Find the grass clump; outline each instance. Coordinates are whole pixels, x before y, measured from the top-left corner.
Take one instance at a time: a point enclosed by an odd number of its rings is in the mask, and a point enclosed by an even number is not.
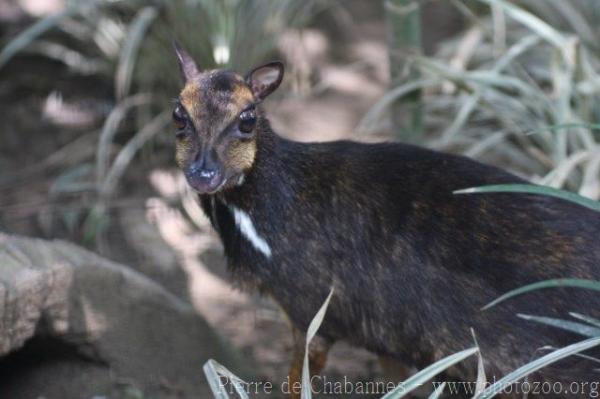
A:
[[[600,197],[600,109],[598,105],[600,90],[600,76],[597,72],[600,62],[597,43],[589,40],[591,33],[598,30],[593,16],[600,14],[600,3],[583,1],[566,2],[556,1],[524,2],[529,10],[506,0],[479,0],[472,9],[462,2],[454,2],[470,19],[472,25],[463,36],[442,44],[436,57],[413,57],[412,61],[421,71],[422,78],[393,89],[363,118],[359,131],[366,132],[390,129],[382,116],[397,99],[419,88],[425,89],[424,103],[428,144],[437,149],[449,149],[504,166],[541,184],[557,188],[565,188],[596,199]],[[548,11],[550,3],[555,8],[569,8],[569,15]],[[488,7],[488,12],[478,16],[482,4]]]

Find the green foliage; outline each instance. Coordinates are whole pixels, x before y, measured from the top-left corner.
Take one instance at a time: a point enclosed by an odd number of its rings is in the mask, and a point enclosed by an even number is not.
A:
[[[386,14],[388,47],[390,63],[390,72],[392,83],[397,85],[406,82],[411,82],[419,79],[420,75],[419,70],[410,65],[410,57],[422,54],[422,35],[420,5],[418,1],[412,0],[384,0],[384,6]],[[417,142],[421,137],[423,124],[422,103],[421,105],[422,91],[417,89],[403,97],[396,99],[393,105],[392,114],[392,121],[396,135],[400,140]]]
[[[176,95],[181,84],[174,57],[168,57],[172,52],[172,42],[176,38],[182,45],[197,61],[200,67],[206,69],[217,67],[224,67],[243,72],[273,56],[278,39],[286,29],[304,26],[317,10],[316,1],[284,0],[243,1],[238,0],[214,1],[210,0],[190,0],[183,7],[181,2],[165,2],[161,11],[140,48],[139,59],[135,62],[138,66],[135,76],[135,84],[144,91],[158,93],[167,101]]]
[[[600,328],[577,322],[555,318],[541,316],[537,316],[522,314],[517,314],[518,317],[528,321],[532,321],[570,331],[586,337],[600,337]]]
[[[462,189],[460,190],[454,191],[454,194],[465,194],[498,193],[525,193],[550,196],[572,202],[591,209],[600,212],[600,202],[566,191],[548,187],[526,184],[503,184],[501,185],[492,185]]]
[[[538,183],[558,188],[564,187],[594,198],[600,198],[600,137],[597,126],[600,121],[599,95],[600,91],[600,54],[596,43],[591,44],[587,37],[598,29],[594,15],[598,15],[599,2],[582,1],[546,1],[522,2],[529,10],[505,0],[480,0],[476,2],[454,2],[474,23],[464,37],[442,43],[437,57],[414,57],[413,62],[421,68],[421,80],[407,83],[392,90],[377,103],[361,122],[358,130],[367,133],[386,128],[381,117],[397,99],[408,95],[416,88],[423,88],[427,94],[424,98],[426,131],[430,132],[430,145],[435,148],[460,150],[467,155],[495,162],[532,177]],[[489,5],[489,14],[481,13],[468,7],[479,4]],[[569,9],[571,14],[559,13],[556,9]],[[569,32],[556,27],[571,27]]]
[[[470,348],[448,356],[438,361],[413,375],[382,397],[382,399],[398,399],[403,398],[423,385],[437,375],[474,354],[479,354],[478,375],[476,392],[472,399],[490,399],[501,393],[503,389],[550,364],[557,362],[569,356],[574,355],[600,344],[600,337],[591,338],[556,350],[530,362],[508,374],[493,384],[485,386],[485,372],[483,368],[483,360],[477,347]],[[233,373],[217,362],[211,359],[204,365],[205,375],[213,392],[215,399],[229,399],[227,391],[221,383],[221,377],[225,377],[232,385],[241,399],[249,398],[243,387],[245,383]],[[307,332],[306,349],[317,332],[324,319],[329,302],[333,294],[333,288],[325,301],[311,322]],[[311,399],[312,395],[308,357],[306,350],[302,376],[302,387],[301,398],[306,399]],[[446,384],[444,383],[437,386],[428,398],[432,399],[439,398],[443,392]],[[592,327],[584,332],[589,333],[596,330]],[[547,324],[554,323],[543,320]],[[572,324],[577,327],[578,322]]]
[[[302,384],[301,399],[311,399],[312,395],[311,376],[309,366],[309,346],[321,325],[325,316],[329,303],[334,292],[333,287],[321,307],[311,321],[306,334],[305,352],[304,355],[302,375]]]
[[[472,399],[489,399],[494,397],[501,393],[503,389],[531,374],[551,364],[561,360],[567,357],[589,349],[600,344],[600,338],[591,338],[554,351],[531,362],[515,370],[488,387],[481,393]]]
[[[2,67],[20,51],[28,46],[41,35],[55,27],[62,20],[69,16],[76,14],[80,12],[79,8],[75,7],[67,7],[65,10],[56,14],[40,20],[33,24],[10,42],[0,51],[0,68]]]
[[[600,282],[583,279],[571,279],[566,278],[562,279],[552,279],[527,285],[510,291],[483,307],[483,311],[497,305],[502,302],[510,298],[537,290],[541,289],[561,287],[580,288],[600,291]]]
[[[0,68],[22,50],[49,43],[41,39],[49,30],[60,31],[65,35],[54,40],[58,42],[66,41],[76,43],[69,49],[82,63],[95,59],[104,59],[114,66],[107,73],[114,78],[116,99],[121,100],[132,92],[152,92],[166,103],[176,94],[180,86],[178,71],[172,49],[172,41],[178,39],[203,68],[226,67],[243,71],[273,55],[280,35],[287,29],[305,25],[320,7],[315,0],[268,0],[254,1],[232,0],[217,1],[209,0],[172,1],[162,0],[157,1],[143,0],[104,2],[90,0],[72,1],[64,11],[40,20],[10,41],[0,53]],[[79,68],[75,70],[89,70],[89,68]]]
[[[384,399],[399,399],[404,397],[416,389],[420,388],[423,384],[442,372],[468,357],[476,353],[480,350],[476,348],[470,348],[444,358],[431,365],[415,374],[400,384],[392,391],[381,398]],[[438,394],[435,391],[433,397]]]
[[[225,384],[222,383],[222,378],[225,378],[226,381],[232,384],[236,392],[240,399],[249,399],[244,387],[245,382],[225,367],[213,359],[209,359],[203,366],[203,370],[215,399],[228,399],[229,395]]]
[[[596,52],[600,52],[600,44],[597,39],[600,35],[600,26],[596,23],[600,18],[600,3],[595,0],[570,0],[566,2],[563,0],[519,0],[520,5],[530,10],[541,17],[546,22],[557,29],[577,35],[587,47]]]
[[[77,184],[62,184],[73,177],[67,174],[54,186],[55,192],[72,192],[77,188],[95,193],[96,202],[84,225],[86,240],[93,240],[107,225],[105,212],[122,176],[138,151],[149,142],[172,145],[170,136],[157,134],[167,129],[172,98],[176,96],[182,84],[172,47],[173,40],[177,39],[198,61],[202,68],[228,67],[243,71],[273,55],[276,51],[277,40],[286,29],[305,25],[318,9],[316,0],[267,0],[255,1],[233,0],[193,0],[179,1],[159,0],[105,1],[93,0],[72,0],[63,11],[40,20],[11,40],[0,52],[0,68],[21,52],[34,52],[64,63],[75,73],[95,73],[114,83],[115,103],[99,134],[94,173],[78,174]],[[121,133],[128,135],[129,141],[114,155],[115,137]],[[135,115],[134,122],[125,128],[123,122]],[[52,40],[44,37],[49,33],[53,33]]]

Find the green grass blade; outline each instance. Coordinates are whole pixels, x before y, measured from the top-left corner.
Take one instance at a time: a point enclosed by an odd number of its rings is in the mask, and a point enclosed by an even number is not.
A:
[[[429,399],[438,399],[442,394],[446,386],[446,382],[444,382],[436,388],[428,398]]]
[[[158,10],[153,6],[147,6],[138,12],[131,23],[120,53],[119,60],[115,77],[115,88],[117,99],[121,99],[126,96],[131,85],[131,79],[135,64],[136,55],[141,44],[144,39],[147,29],[158,14]]]
[[[475,394],[478,394],[484,390],[486,385],[487,379],[484,364],[483,357],[480,351],[478,351],[477,356],[478,360],[477,373],[476,385],[475,390]],[[479,346],[476,336],[475,331],[472,327],[471,329],[471,333],[473,337],[474,341],[476,347],[480,347]]]
[[[448,141],[459,132],[463,129],[466,123],[467,123],[473,112],[479,104],[481,97],[480,93],[472,93],[460,108],[455,118],[450,125],[441,135],[444,140]]]
[[[530,50],[534,46],[538,45],[541,40],[540,36],[532,35],[528,35],[521,39],[516,43],[509,48],[498,60],[494,65],[492,69],[495,72],[499,73],[504,71],[504,69],[511,65],[515,60],[523,54]]]
[[[528,135],[531,135],[540,133],[546,131],[554,131],[566,129],[577,128],[585,128],[594,131],[600,131],[600,124],[590,123],[564,123],[562,124],[558,124],[538,129],[531,130],[525,133]]]
[[[517,314],[518,317],[528,321],[532,321],[543,324],[569,331],[579,334],[583,336],[592,338],[595,337],[600,337],[600,328],[593,327],[588,325],[572,321],[548,317],[528,315],[524,314]]]
[[[65,9],[65,10],[39,20],[19,34],[4,47],[0,53],[0,68],[6,64],[15,54],[32,43],[35,39],[58,24],[62,19],[75,13],[75,8],[69,7]]]
[[[591,338],[565,347],[552,352],[525,365],[510,373],[489,387],[482,393],[472,399],[489,399],[502,392],[503,389],[532,373],[546,366],[556,362],[569,356],[586,350],[600,344],[600,338]]]
[[[69,168],[64,172],[58,175],[58,176],[54,181],[49,190],[49,195],[56,195],[60,193],[72,193],[93,189],[94,185],[87,180],[87,178],[92,168],[92,165],[88,163],[82,163]]]
[[[204,373],[213,394],[214,399],[229,399],[229,396],[226,390],[222,387],[220,376],[217,372],[214,365],[215,361],[212,359],[210,359],[204,364],[203,369]]]
[[[566,200],[591,209],[600,212],[600,202],[581,196],[577,194],[549,187],[533,185],[531,184],[504,184],[500,185],[490,185],[463,189],[454,191],[453,194],[469,194],[492,193],[522,193],[546,195]]]
[[[159,133],[164,132],[171,120],[171,110],[165,110],[154,118],[146,125],[132,138],[126,144],[119,153],[116,158],[102,183],[100,190],[100,197],[101,201],[108,200],[112,195],[118,182],[126,170],[127,167],[137,152],[146,142]]]
[[[117,132],[120,124],[127,114],[130,109],[150,103],[153,97],[148,93],[140,93],[124,99],[119,102],[111,111],[105,121],[99,136],[99,140],[96,152],[96,184],[101,187],[109,166],[110,147]]]
[[[41,55],[49,59],[54,60],[68,66],[70,70],[84,75],[99,74],[106,73],[110,69],[108,64],[105,60],[90,57],[79,51],[72,49],[65,45],[48,40],[38,39],[21,51],[27,54]]]
[[[438,85],[444,81],[441,79],[421,79],[419,80],[405,83],[387,92],[372,106],[358,124],[357,131],[364,133],[369,132],[368,126],[375,124],[374,122],[378,120],[384,112],[387,109],[397,100],[417,90]]]
[[[482,310],[488,309],[510,298],[533,291],[541,289],[561,287],[578,288],[590,289],[593,290],[600,291],[600,282],[591,280],[581,279],[553,279],[527,285],[511,291],[499,297],[482,308]]]
[[[426,382],[441,372],[470,356],[478,352],[478,347],[474,347],[462,351],[444,358],[420,371],[400,384],[392,391],[383,396],[381,399],[397,399],[402,398],[414,390],[419,388]]]
[[[222,383],[221,377],[225,377],[229,383],[233,385],[237,393],[241,399],[249,399],[244,387],[246,383],[222,365],[214,360],[210,359],[203,365],[203,370],[215,399],[230,399],[227,390]]]
[[[302,374],[302,384],[301,399],[312,399],[312,390],[309,366],[309,347],[310,343],[316,334],[325,316],[326,312],[328,306],[334,291],[333,286],[330,292],[323,304],[312,320],[308,328],[306,335],[306,339],[305,350]]]
[[[582,41],[589,43],[594,43],[596,40],[596,36],[593,30],[591,22],[593,21],[591,17],[586,18],[584,7],[579,7],[577,3],[582,3],[576,1],[572,3],[572,2],[558,1],[550,2],[549,6],[556,8],[555,12],[566,20],[575,33],[580,37]]]
[[[491,6],[494,5],[500,7],[509,16],[516,21],[522,24],[556,47],[560,49],[566,48],[567,42],[566,38],[561,33],[538,17],[508,2],[501,0],[478,0]]]
[[[581,313],[570,312],[569,315],[574,318],[577,319],[581,320],[587,323],[596,327],[600,328],[600,320],[597,319],[586,315],[580,314]]]

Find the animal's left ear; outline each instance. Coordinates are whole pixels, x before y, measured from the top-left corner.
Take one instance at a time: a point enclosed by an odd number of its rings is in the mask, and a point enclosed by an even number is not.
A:
[[[261,101],[274,91],[280,84],[283,78],[284,72],[284,65],[280,62],[272,62],[256,68],[247,75],[246,80],[257,100]]]
[[[185,82],[189,81],[196,77],[200,73],[197,65],[190,55],[181,47],[177,41],[173,41],[173,45],[178,61],[182,77]]]

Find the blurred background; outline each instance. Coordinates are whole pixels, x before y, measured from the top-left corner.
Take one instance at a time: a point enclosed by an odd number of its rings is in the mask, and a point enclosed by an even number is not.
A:
[[[600,2],[594,0],[136,0],[0,0],[0,260],[0,355],[0,398],[59,397],[172,398],[209,396],[201,365],[211,356],[243,377],[276,383],[286,377],[292,339],[284,316],[270,300],[234,290],[228,281],[220,244],[174,165],[174,136],[170,123],[171,108],[181,84],[171,44],[176,37],[204,68],[230,68],[243,74],[254,66],[279,58],[287,65],[283,86],[264,104],[274,128],[280,135],[300,141],[323,141],[344,138],[365,141],[397,140],[464,155],[507,169],[534,182],[600,199]],[[345,376],[355,382],[384,378],[374,355],[342,344],[335,347],[324,373],[333,379]]]

